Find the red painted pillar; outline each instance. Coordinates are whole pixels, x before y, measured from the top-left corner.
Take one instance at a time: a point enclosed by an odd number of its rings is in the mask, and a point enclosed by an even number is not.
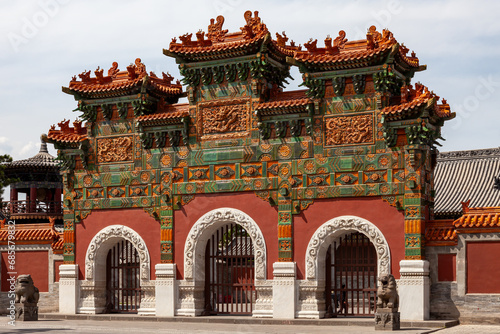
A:
[[[56,188],[55,191],[55,195],[53,199],[55,206],[55,213],[60,213],[61,211],[61,197],[62,189],[60,188]]]
[[[37,194],[37,190],[36,186],[32,186],[34,185],[30,186],[30,194],[29,209],[28,213],[35,213],[36,211],[36,204]]]
[[[18,202],[17,204],[18,198],[18,190],[14,188],[11,187],[10,192],[10,214],[14,214],[18,212]]]

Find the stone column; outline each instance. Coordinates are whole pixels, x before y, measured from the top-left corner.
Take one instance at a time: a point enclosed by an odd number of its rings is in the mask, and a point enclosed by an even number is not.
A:
[[[156,301],[156,316],[161,317],[173,317],[175,313],[177,295],[176,282],[176,265],[172,263],[155,264],[156,273],[156,287],[155,291]]]
[[[402,320],[428,320],[430,312],[430,292],[429,269],[429,262],[425,260],[402,260],[400,263],[400,279],[398,283],[398,287],[400,299],[400,314]]]
[[[275,262],[273,265],[273,318],[290,319],[294,319],[295,315],[296,299],[297,299],[295,282],[296,280],[296,262]]]
[[[59,266],[60,275],[59,284],[59,313],[66,314],[76,314],[77,309],[78,305],[79,294],[78,285],[78,264],[64,264]]]

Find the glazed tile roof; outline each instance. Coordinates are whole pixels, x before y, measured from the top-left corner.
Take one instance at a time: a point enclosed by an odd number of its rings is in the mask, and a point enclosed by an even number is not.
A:
[[[165,123],[178,122],[184,117],[189,116],[189,104],[185,104],[167,105],[163,108],[163,112],[156,113],[137,117],[137,121],[147,125],[158,124]]]
[[[277,33],[278,41],[272,40],[270,33],[266,26],[258,15],[258,11],[254,12],[252,17],[252,11],[246,11],[244,15],[246,24],[240,28],[240,32],[228,33],[228,30],[221,29],[225,20],[223,16],[218,16],[216,20],[212,19],[209,25],[206,34],[203,30],[198,31],[195,35],[196,40],[192,40],[193,34],[187,33],[179,37],[180,42],[173,38],[168,50],[164,50],[164,54],[175,57],[191,61],[202,61],[242,56],[257,53],[265,43],[270,50],[272,55],[284,61],[286,56],[293,56],[293,50],[299,49],[292,44],[287,46],[284,44],[288,39],[285,34],[282,36]]]
[[[434,209],[436,216],[453,215],[457,216],[462,214],[462,202],[470,201],[468,206],[472,208],[487,207],[496,207],[500,206],[500,190],[494,189],[494,177],[500,176],[500,148],[494,148],[492,149],[487,149],[468,151],[459,151],[442,153],[438,154],[437,165],[434,172],[435,178],[435,205]]]
[[[488,229],[500,229],[500,207],[496,207],[494,208],[481,208],[471,209],[461,217],[453,222],[456,229],[460,232],[460,230],[479,229],[483,230]]]
[[[59,238],[59,234],[54,230],[53,225],[47,224],[17,224],[15,231],[15,239],[16,243],[51,243],[58,238]],[[8,241],[8,229],[4,227],[0,231],[0,243],[4,243]]]
[[[126,71],[119,71],[116,61],[108,71],[108,76],[103,76],[103,69],[98,69],[94,72],[96,77],[90,77],[92,71],[85,71],[78,75],[82,81],[77,80],[76,76],[73,77],[68,87],[63,87],[63,92],[77,96],[79,98],[87,98],[91,99],[124,96],[136,94],[147,88],[154,92],[159,96],[166,97],[178,96],[182,95],[182,86],[179,82],[172,84],[173,77],[168,74],[163,73],[163,78],[159,78],[152,71],[148,76],[145,65],[141,63],[141,59],[137,57],[135,64],[128,66]]]
[[[342,29],[334,40],[329,36],[324,40],[325,46],[324,48],[317,47],[317,40],[311,40],[303,45],[308,51],[296,50],[293,57],[297,61],[314,70],[330,70],[347,69],[368,66],[383,62],[389,54],[393,54],[397,60],[398,65],[403,68],[420,70],[419,60],[413,52],[409,57],[407,54],[409,49],[398,43],[389,30],[385,29],[381,33],[377,31],[375,26],[371,26],[368,30],[366,40],[349,41],[345,38],[346,34]]]
[[[455,117],[455,114],[451,112],[450,108],[446,100],[442,99],[442,104],[438,104],[439,97],[432,92],[429,91],[427,87],[419,83],[415,83],[415,90],[412,85],[405,86],[401,88],[401,100],[398,104],[386,107],[381,110],[381,112],[387,119],[392,120],[403,119],[409,116],[420,112],[422,107],[430,111],[432,116],[442,119],[451,119]]]
[[[427,246],[432,246],[439,245],[443,246],[448,245],[456,245],[458,240],[457,233],[453,224],[453,220],[447,220],[443,221],[431,221],[426,224],[425,238]]]
[[[300,91],[280,92],[273,97],[267,102],[259,103],[254,106],[254,109],[261,112],[272,113],[292,112],[297,111],[305,111],[305,106],[309,105],[313,101],[307,97],[306,92],[308,90],[298,90]]]
[[[58,131],[53,124],[47,135],[47,136],[43,139],[53,143],[57,143],[66,144],[72,146],[77,146],[81,142],[87,140],[87,132],[86,127],[81,124],[83,122],[77,120],[73,122],[74,127],[69,127],[69,120],[64,120],[58,124],[60,128]]]
[[[64,242],[63,233],[58,233],[58,235],[57,237],[52,244],[52,248],[54,251],[54,253],[62,253],[64,246]]]
[[[6,169],[42,169],[40,168],[47,169],[52,169],[57,170],[59,169],[58,164],[55,157],[48,153],[47,144],[42,141],[40,148],[39,153],[32,157],[27,159],[19,160],[11,162],[6,164]]]

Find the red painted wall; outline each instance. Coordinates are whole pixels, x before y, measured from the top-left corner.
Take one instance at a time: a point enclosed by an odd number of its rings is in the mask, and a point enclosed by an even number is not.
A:
[[[467,255],[467,293],[500,293],[500,286],[499,282],[500,272],[500,242],[468,242],[466,247]]]
[[[177,269],[177,275],[178,279],[183,279],[184,275],[184,247],[187,236],[191,228],[198,219],[206,213],[217,208],[226,207],[237,209],[243,211],[253,219],[259,226],[263,234],[265,240],[267,253],[267,277],[272,279],[272,264],[278,260],[278,220],[277,207],[272,207],[268,202],[264,201],[252,193],[226,194],[196,195],[195,199],[180,210],[174,210],[174,223],[175,229],[174,234],[175,252],[174,256]]]
[[[62,260],[56,260],[58,261],[54,261],[54,282],[59,282],[59,266],[64,263],[63,262]]]
[[[438,254],[438,281],[456,281],[456,254]]]
[[[30,274],[34,282],[34,285],[38,288],[40,292],[48,292],[48,251],[16,251],[15,256],[15,270],[17,273],[16,277],[23,274]],[[1,257],[2,266],[1,271],[1,291],[9,291],[10,285],[7,280],[10,276],[6,273],[12,271],[8,269],[8,252],[2,252]]]
[[[129,227],[135,231],[142,237],[145,242],[149,252],[151,264],[151,279],[155,279],[155,264],[160,263],[160,223],[151,217],[141,209],[121,209],[95,210],[83,221],[76,225],[76,250],[75,252],[76,262],[79,266],[79,280],[84,279],[85,258],[88,247],[93,237],[102,229],[107,226],[119,224]]]
[[[364,199],[341,199],[315,200],[313,204],[299,215],[294,215],[294,259],[297,264],[297,279],[304,279],[305,275],[305,255],[308,244],[315,231],[323,224],[329,220],[340,216],[351,215],[366,219],[378,227],[385,237],[389,245],[391,253],[391,270],[393,275],[399,279],[399,262],[404,259],[404,214],[381,199],[373,198],[374,199],[366,198]]]

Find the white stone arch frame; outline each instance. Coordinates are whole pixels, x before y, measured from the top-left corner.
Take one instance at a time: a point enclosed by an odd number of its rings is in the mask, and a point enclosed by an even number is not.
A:
[[[184,252],[184,278],[187,280],[204,281],[204,270],[200,270],[206,265],[204,260],[206,244],[208,240],[219,227],[229,223],[236,223],[242,226],[250,236],[254,247],[255,267],[255,280],[266,280],[266,265],[267,257],[265,239],[257,223],[247,214],[237,209],[231,208],[218,208],[207,213],[198,219],[191,229],[186,240]]]
[[[130,228],[122,225],[112,225],[106,227],[101,230],[94,236],[89,245],[86,253],[85,262],[85,279],[88,281],[105,281],[106,267],[106,260],[108,251],[120,240],[128,240],[135,248],[138,252],[140,261],[140,276],[141,282],[149,281],[150,277],[150,256],[146,244],[142,238],[137,232]]]
[[[360,232],[367,236],[374,246],[377,254],[377,263],[378,275],[387,274],[391,273],[390,263],[391,264],[390,248],[383,234],[374,224],[367,220],[356,216],[341,216],[332,219],[320,226],[313,235],[308,245],[306,253],[306,278],[313,280],[322,279],[324,276],[325,267],[321,262],[325,258],[328,248],[333,241],[350,232]]]

